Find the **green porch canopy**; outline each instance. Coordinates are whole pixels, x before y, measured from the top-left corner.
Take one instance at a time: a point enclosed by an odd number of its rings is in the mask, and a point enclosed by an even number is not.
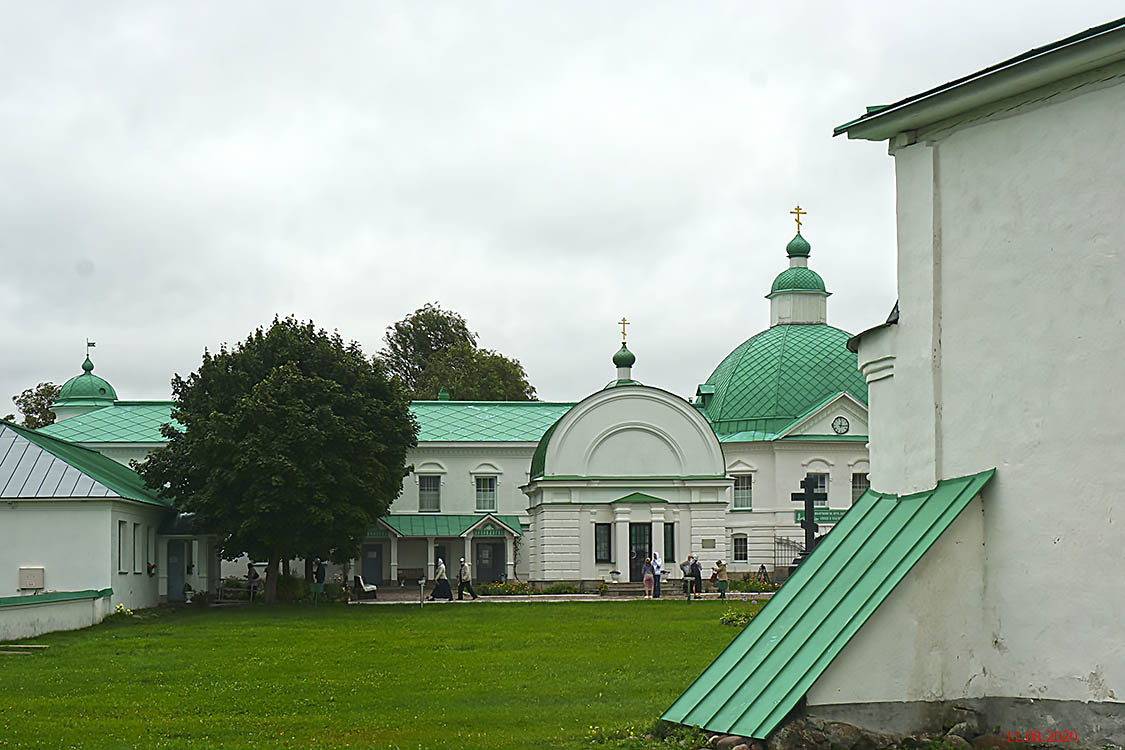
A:
[[[745,629],[665,712],[662,719],[714,731],[764,739],[775,729],[869,617],[994,474],[994,470],[940,482],[934,490],[903,496],[867,490]]]
[[[504,536],[506,532],[521,537],[521,525],[519,516],[489,514],[390,514],[379,519],[380,525],[368,532],[369,537],[387,536],[388,532],[398,537],[460,537],[472,530],[476,536]]]

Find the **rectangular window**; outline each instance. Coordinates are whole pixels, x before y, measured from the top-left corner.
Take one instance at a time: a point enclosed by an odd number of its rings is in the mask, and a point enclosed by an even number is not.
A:
[[[127,573],[128,569],[127,564],[128,560],[127,547],[128,522],[122,520],[118,522],[118,569],[119,573]]]
[[[675,561],[675,526],[674,522],[665,522],[664,527],[664,560],[665,564],[671,563]]]
[[[419,489],[419,511],[435,512],[440,511],[440,493],[441,477],[438,475],[421,475],[418,477]]]
[[[852,473],[852,500],[853,504],[870,486],[869,473]]]
[[[595,552],[595,563],[612,563],[612,524],[608,523],[594,523]]]
[[[151,564],[156,562],[156,531],[154,527],[149,526],[147,535],[148,539],[147,546],[147,563]]]
[[[476,511],[496,511],[496,477],[478,477],[475,478],[476,496]]]
[[[133,573],[142,573],[143,567],[143,541],[141,527],[141,523],[133,523],[132,528]]]
[[[828,507],[827,495],[828,491],[828,483],[829,475],[826,473],[812,473],[811,476],[817,479],[817,484],[815,488],[815,492],[820,493],[824,493],[826,497],[824,500],[818,500],[814,502],[815,507]]]
[[[733,560],[736,562],[744,562],[748,561],[748,537],[740,535],[733,537]]]
[[[733,502],[733,508],[738,509],[748,509],[752,508],[752,475],[734,475]]]

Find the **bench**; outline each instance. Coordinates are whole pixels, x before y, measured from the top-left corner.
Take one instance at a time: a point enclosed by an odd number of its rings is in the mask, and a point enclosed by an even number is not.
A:
[[[416,569],[408,568],[399,568],[397,576],[400,586],[417,585],[419,580],[425,577],[425,571],[421,568]]]
[[[247,594],[250,601],[253,601],[254,594],[264,586],[264,580],[260,580],[257,584],[251,585],[249,581],[240,580],[236,583],[224,579],[220,583],[217,601],[222,602],[224,598],[229,599],[234,598],[229,595],[236,592],[243,592]]]

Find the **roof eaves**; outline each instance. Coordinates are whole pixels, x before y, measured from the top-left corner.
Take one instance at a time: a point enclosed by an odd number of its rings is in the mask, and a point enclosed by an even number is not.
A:
[[[1050,83],[1125,59],[1125,17],[1092,28],[1053,43],[1033,49],[1009,59],[886,106],[873,108],[856,119],[836,127],[832,135],[847,134],[850,139],[886,140],[901,132],[911,130],[949,118],[990,102],[1019,94]]]

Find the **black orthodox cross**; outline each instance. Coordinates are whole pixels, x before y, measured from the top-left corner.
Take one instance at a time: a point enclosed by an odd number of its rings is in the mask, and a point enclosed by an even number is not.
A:
[[[827,493],[815,491],[818,484],[818,477],[812,474],[808,474],[799,482],[804,492],[792,493],[791,498],[793,502],[804,502],[804,518],[800,524],[805,531],[805,549],[801,556],[802,561],[810,555],[815,543],[816,533],[819,527],[815,522],[815,506],[817,502],[827,503]]]

